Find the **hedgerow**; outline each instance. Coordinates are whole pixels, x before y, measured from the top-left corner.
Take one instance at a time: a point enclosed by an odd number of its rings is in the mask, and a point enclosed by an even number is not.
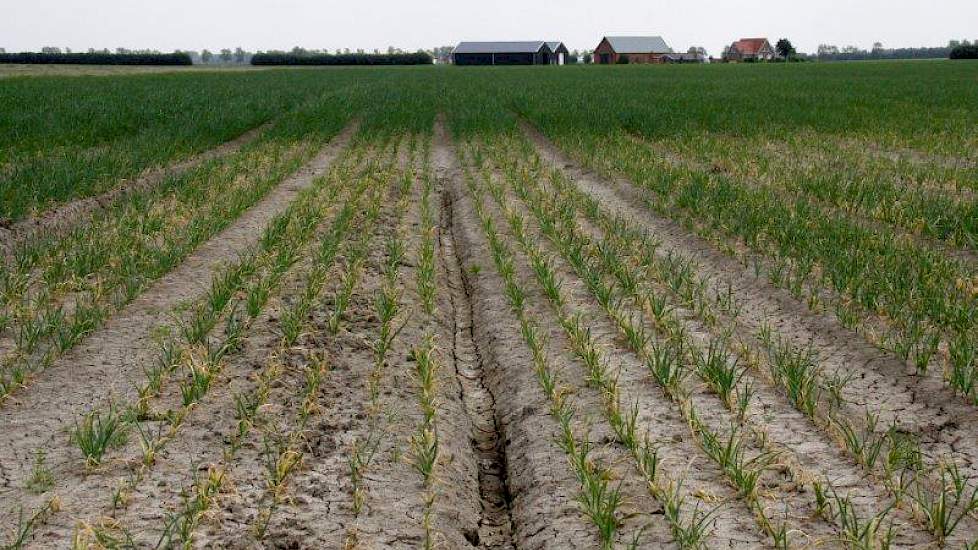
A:
[[[950,53],[950,59],[978,59],[978,45],[962,45],[953,49]]]
[[[192,61],[189,55],[185,53],[155,54],[123,54],[101,53],[45,53],[26,52],[16,53],[0,54],[0,64],[64,64],[99,65],[192,65]]]
[[[300,55],[284,53],[260,53],[253,56],[251,61],[252,65],[387,65],[429,65],[433,63],[430,54],[420,52],[407,54],[348,54],[332,55],[328,54],[312,55]]]

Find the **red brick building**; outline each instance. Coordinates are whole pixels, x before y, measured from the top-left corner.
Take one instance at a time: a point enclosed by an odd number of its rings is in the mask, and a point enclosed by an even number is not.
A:
[[[601,64],[615,64],[623,62],[623,58],[627,58],[628,63],[637,64],[662,63],[665,55],[675,53],[660,36],[649,36],[647,37],[604,37],[594,51],[594,63]]]
[[[769,40],[765,38],[747,38],[736,41],[724,51],[723,56],[724,61],[732,62],[753,61],[769,61],[775,59],[777,55]]]

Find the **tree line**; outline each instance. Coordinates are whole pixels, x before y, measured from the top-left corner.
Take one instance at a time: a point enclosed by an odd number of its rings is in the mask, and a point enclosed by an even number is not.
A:
[[[100,52],[82,53],[60,52],[62,53],[46,52],[7,53],[0,50],[0,64],[49,64],[84,65],[193,65],[192,59],[187,55],[182,53],[106,53]]]
[[[807,57],[823,61],[889,60],[906,59],[941,59],[954,58],[951,54],[957,50],[961,52],[974,46],[967,40],[960,41],[951,39],[947,46],[937,47],[895,48],[885,48],[881,42],[876,42],[871,49],[864,49],[854,46],[848,46],[840,47],[828,44],[819,45],[816,53]],[[978,38],[974,44],[978,46]]]
[[[300,55],[289,53],[265,53],[255,54],[251,60],[251,64],[264,66],[271,65],[428,65],[432,64],[432,58],[427,52],[418,52],[414,53],[392,53],[388,54],[374,53],[324,54],[326,53]]]
[[[223,65],[276,64],[310,64],[400,64],[400,60],[412,64],[437,62],[449,64],[454,46],[448,45],[409,52],[390,46],[386,51],[342,48],[332,50],[295,47],[288,51],[278,50],[251,52],[240,47],[215,50],[176,50],[169,54],[158,50],[117,48],[113,50],[88,48],[87,52],[73,52],[71,48],[48,46],[41,48],[40,52],[7,53],[4,48],[0,48],[0,63],[118,64],[197,65]],[[877,41],[871,49],[862,49],[856,46],[839,46],[828,44],[820,44],[815,54],[796,53],[789,41],[779,42],[777,49],[782,58],[816,61],[893,60],[902,59],[978,59],[978,40],[951,40],[946,47],[887,48]],[[593,50],[575,50],[567,56],[566,63],[593,63]],[[688,51],[706,56],[706,50],[695,46]],[[255,56],[260,61],[253,63]]]

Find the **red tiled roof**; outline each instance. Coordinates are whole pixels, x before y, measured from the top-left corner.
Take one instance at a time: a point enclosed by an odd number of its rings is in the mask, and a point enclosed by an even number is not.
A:
[[[741,39],[733,44],[737,51],[744,55],[756,55],[767,42],[767,38],[749,38],[745,39]]]

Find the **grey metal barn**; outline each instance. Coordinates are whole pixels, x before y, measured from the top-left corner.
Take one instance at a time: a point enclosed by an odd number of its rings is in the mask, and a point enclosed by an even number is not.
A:
[[[552,53],[551,64],[564,65],[569,57],[569,51],[563,43],[559,41],[546,42]]]
[[[543,65],[557,62],[554,53],[545,41],[528,41],[524,42],[460,42],[452,52],[452,60],[455,65]]]

